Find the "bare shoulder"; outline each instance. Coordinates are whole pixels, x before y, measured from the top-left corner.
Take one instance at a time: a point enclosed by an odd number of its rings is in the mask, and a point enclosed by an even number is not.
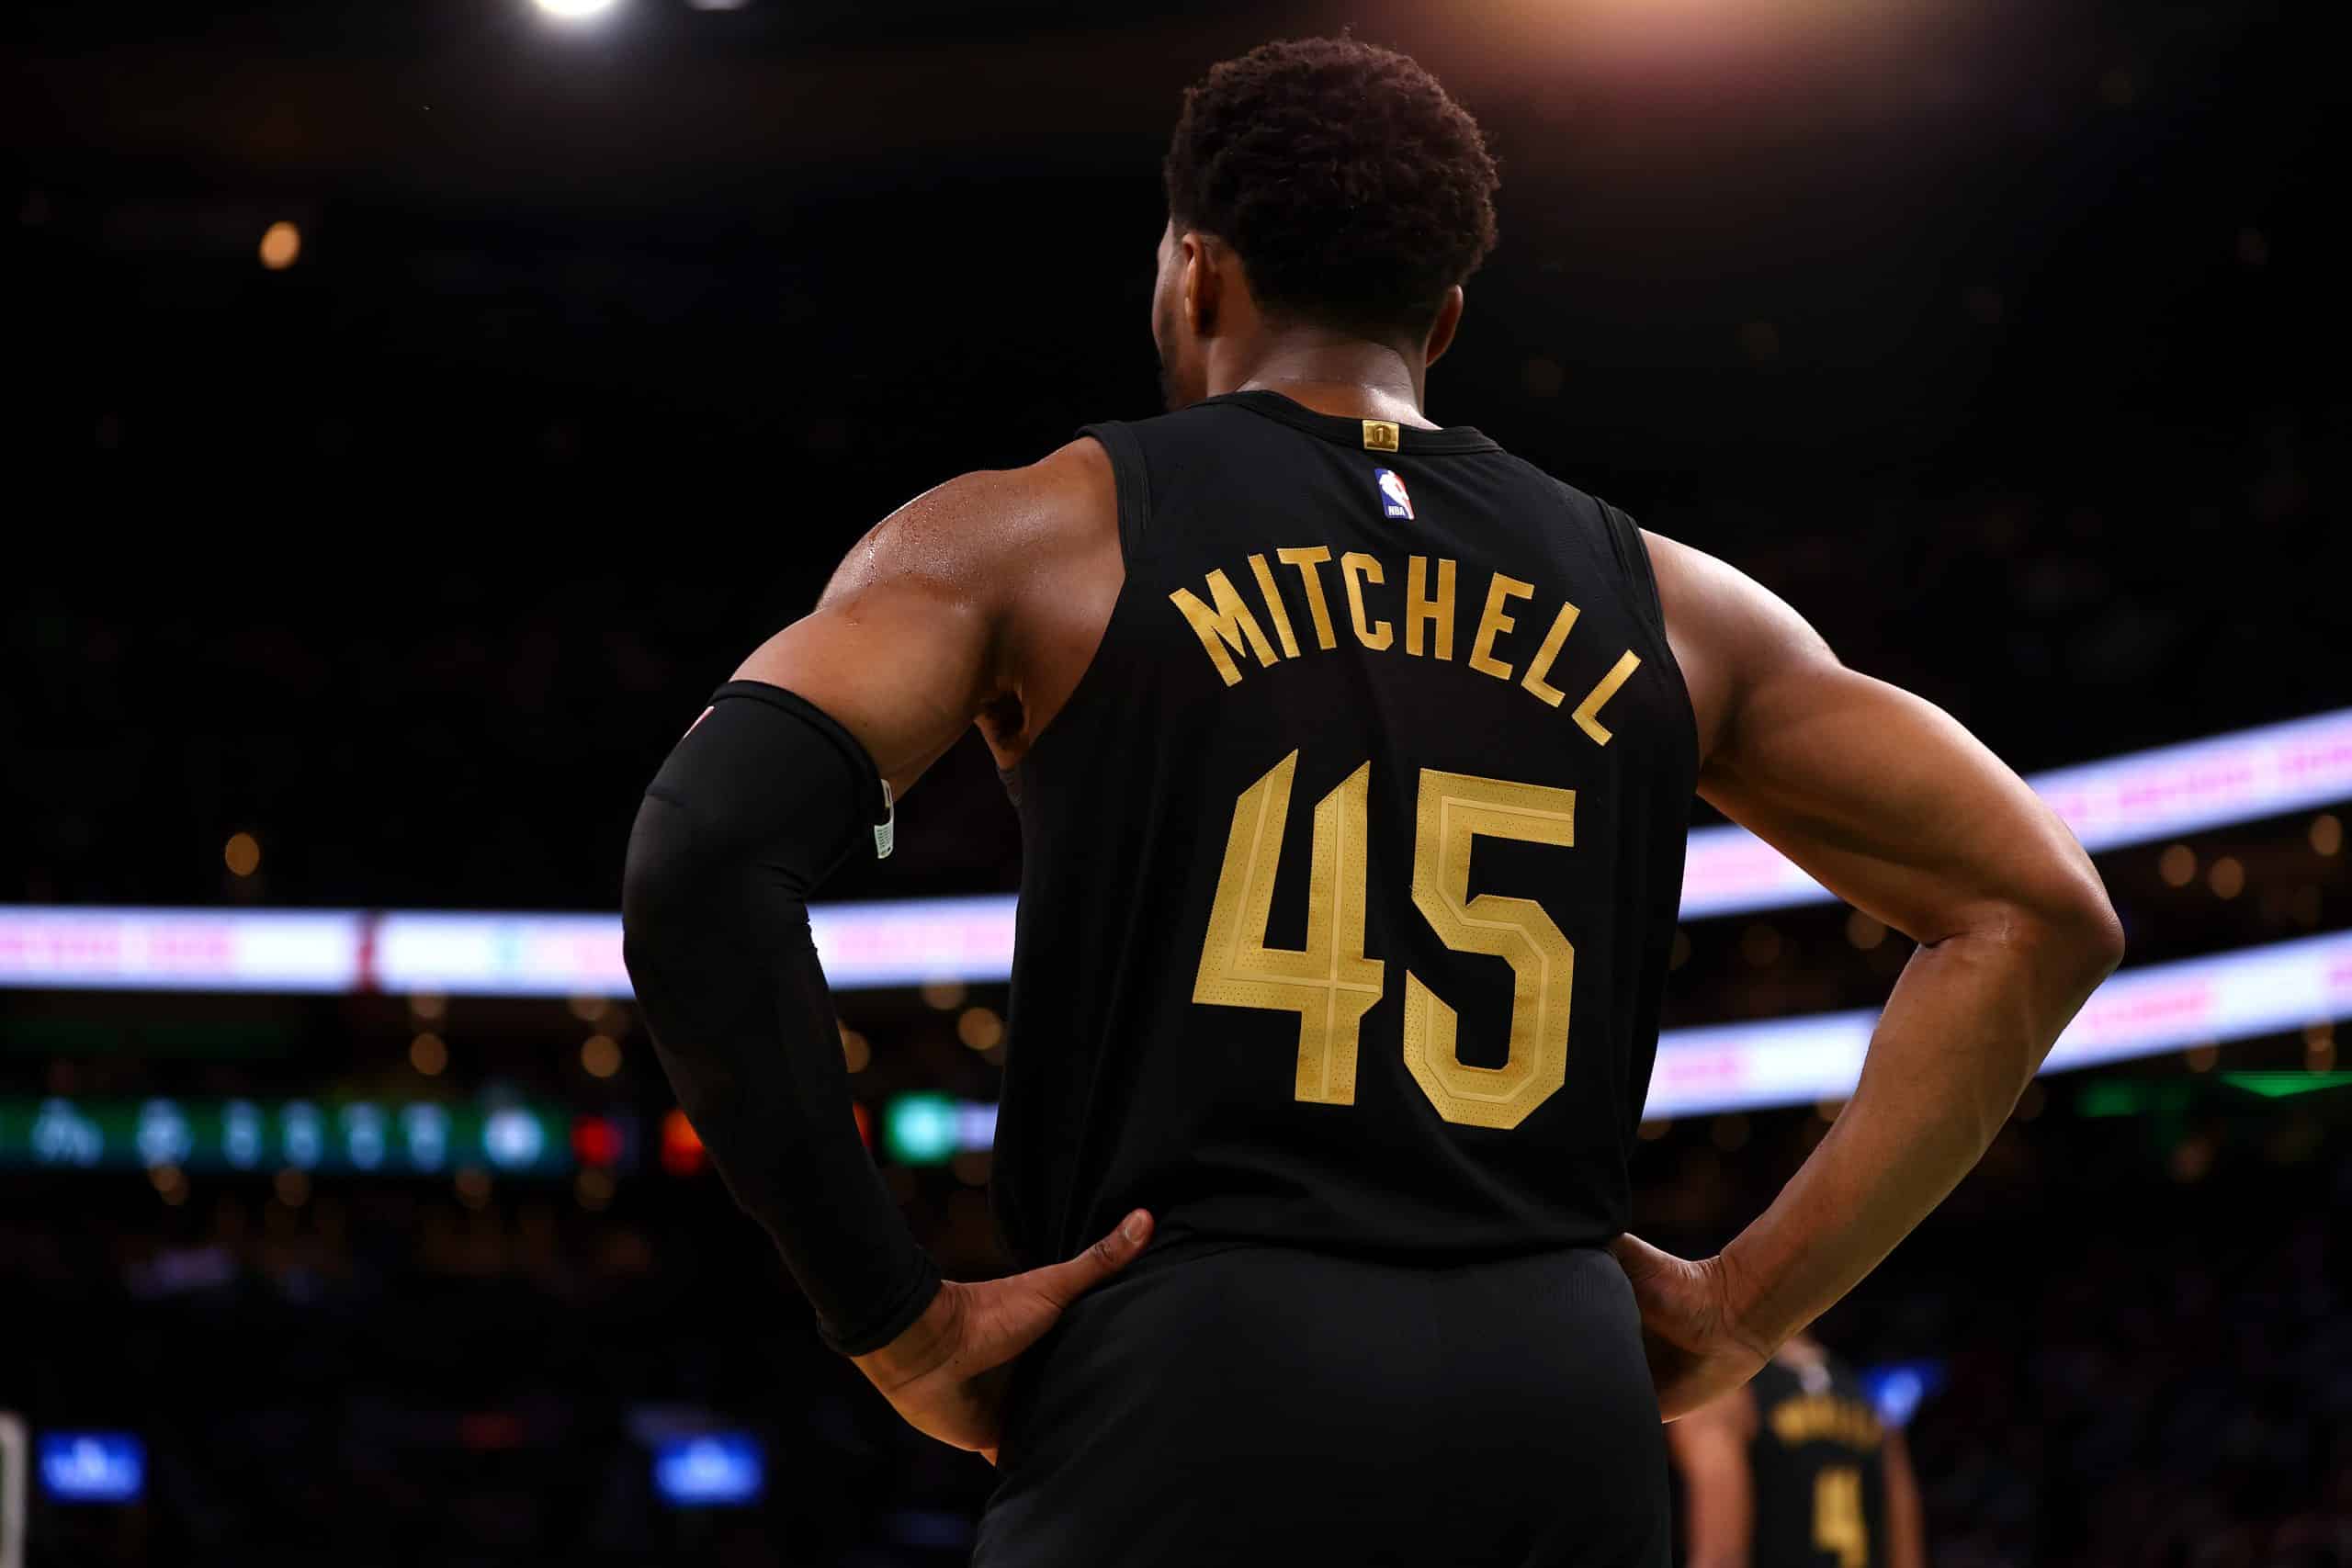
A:
[[[969,471],[922,493],[876,524],[845,556],[820,603],[831,605],[887,583],[924,580],[967,604],[1010,604],[1023,582],[1037,572],[1116,538],[1116,492],[1110,459],[1097,442],[1082,437],[1023,468]]]
[[[1767,682],[1792,670],[1837,666],[1837,658],[1818,633],[1786,602],[1745,573],[1710,554],[1644,529],[1672,649],[1690,694],[1698,727],[1702,760],[1715,754],[1748,695]]]
[[[847,554],[813,611],[771,636],[737,671],[737,679],[761,681],[792,689],[831,715],[862,741],[893,787],[902,792],[976,720],[1008,763],[1073,685],[1099,638],[1122,582],[1114,485],[1107,455],[1089,439],[1070,445],[1025,468],[967,473],[918,496],[869,530]]]
[[[1023,468],[969,472],[920,495],[877,525],[846,555],[811,618],[862,626],[892,626],[899,658],[927,648],[929,662],[969,671],[954,705],[962,718],[977,718],[1001,765],[1012,766],[1067,701],[1098,646],[1124,582],[1114,470],[1107,453],[1092,438],[1081,438]]]

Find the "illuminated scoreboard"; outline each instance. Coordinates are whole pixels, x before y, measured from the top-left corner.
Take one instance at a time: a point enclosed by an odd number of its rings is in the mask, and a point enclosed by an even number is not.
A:
[[[187,1169],[433,1175],[470,1168],[520,1175],[559,1175],[573,1169],[576,1156],[601,1164],[616,1163],[628,1141],[608,1118],[575,1119],[567,1112],[530,1104],[451,1104],[433,1101],[187,1100],[98,1100],[51,1097],[0,1100],[0,1165],[64,1168],[178,1167]]]

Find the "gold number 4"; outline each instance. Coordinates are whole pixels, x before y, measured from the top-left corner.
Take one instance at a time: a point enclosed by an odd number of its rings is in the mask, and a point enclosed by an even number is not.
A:
[[[1364,955],[1368,763],[1362,766],[1316,807],[1309,878],[1308,929],[1305,950],[1269,949],[1264,940],[1298,752],[1295,750],[1238,798],[1193,998],[1202,1003],[1295,1011],[1301,1019],[1295,1098],[1304,1102],[1352,1104],[1361,1019],[1379,999],[1385,987],[1385,964]]]
[[[1818,1550],[1838,1555],[1840,1568],[1866,1568],[1869,1553],[1869,1537],[1862,1513],[1860,1473],[1852,1466],[1832,1466],[1817,1473],[1815,1500],[1814,1543]]]
[[[1440,1115],[1448,1122],[1502,1129],[1514,1128],[1564,1084],[1575,950],[1545,911],[1532,900],[1466,893],[1472,844],[1481,835],[1572,847],[1575,792],[1425,769],[1420,772],[1412,881],[1413,903],[1449,949],[1504,957],[1515,975],[1509,1055],[1498,1068],[1466,1066],[1456,1052],[1456,1012],[1408,971],[1403,1045],[1404,1063]],[[1306,945],[1299,950],[1268,948],[1265,935],[1298,753],[1295,750],[1238,798],[1193,995],[1195,1002],[1297,1012],[1300,1029],[1295,1097],[1303,1102],[1352,1104],[1362,1020],[1385,991],[1385,964],[1364,954],[1368,762],[1317,805],[1310,862]]]

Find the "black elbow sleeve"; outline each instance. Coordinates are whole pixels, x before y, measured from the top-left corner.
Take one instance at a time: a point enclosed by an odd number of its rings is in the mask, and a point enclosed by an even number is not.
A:
[[[642,801],[630,834],[625,863],[621,901],[625,961],[633,974],[643,964],[655,962],[664,934],[675,935],[679,926],[667,918],[672,911],[691,912],[697,897],[697,874],[691,828],[684,807],[650,795]]]
[[[750,896],[782,894],[804,900],[860,840],[882,799],[879,776],[863,747],[838,722],[794,694],[757,682],[730,682],[717,690],[708,706],[673,750],[647,790],[629,839],[623,877],[624,959],[633,977],[664,964],[694,964],[698,950],[720,933],[713,924]]]
[[[760,682],[737,681],[719,687],[704,714],[678,742],[647,790],[648,798],[667,801],[685,811],[692,831],[654,829],[641,845],[633,833],[624,890],[625,914],[631,883],[645,882],[644,892],[658,897],[728,862],[755,859],[808,892],[863,840],[869,826],[884,816],[881,781],[864,747],[829,715],[792,693]]]
[[[837,1024],[808,926],[807,896],[865,836],[883,810],[880,781],[862,747],[828,716],[789,693],[754,682],[729,682],[673,751],[647,792],[632,832],[623,880],[624,956],[662,1062],[682,1105],[739,1203],[769,1231],[816,1310],[827,1342],[851,1354],[887,1343],[929,1303],[938,1277],[886,1192],[856,1132]]]

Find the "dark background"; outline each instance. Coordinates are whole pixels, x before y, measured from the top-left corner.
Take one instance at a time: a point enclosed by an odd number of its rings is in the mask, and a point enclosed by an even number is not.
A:
[[[0,305],[14,409],[0,428],[9,553],[0,589],[0,897],[8,901],[611,910],[637,792],[712,684],[812,599],[848,543],[896,503],[959,470],[1031,461],[1089,419],[1147,414],[1158,397],[1147,320],[1161,144],[1185,82],[1261,38],[1340,27],[1418,52],[1485,121],[1503,165],[1502,235],[1430,412],[1470,424],[1781,592],[1858,667],[1923,691],[2029,772],[2345,704],[2347,452],[2340,68],[2308,6],[1908,0],[1480,0],[1445,6],[781,5],[705,12],[651,0],[568,28],[514,0],[105,6],[35,0],[0,17]],[[37,1519],[46,1561],[671,1561],[949,1562],[986,1472],[905,1437],[808,1336],[805,1311],[712,1182],[638,1171],[597,1208],[558,1186],[461,1201],[430,1183],[325,1182],[302,1201],[223,1177],[166,1204],[142,1177],[0,1175],[0,1403],[49,1421],[145,1425],[157,1470],[145,1509]],[[1955,1385],[1915,1435],[1941,1562],[2352,1562],[2342,1206],[2352,1129],[2320,1100],[2253,1107],[2176,1066],[2145,1069],[2186,1096],[2165,1115],[2086,1121],[2056,1084],[1959,1201],[1830,1325],[1853,1351],[1950,1357]],[[405,999],[122,998],[0,993],[0,1090],[18,1094],[414,1092]],[[2301,818],[2198,837],[2248,868],[2244,897],[2165,883],[2153,847],[2101,857],[2140,963],[2342,925],[2345,857],[2315,856]],[[1866,1004],[1883,994],[1904,944],[1855,948],[1837,910],[1693,926],[1670,1022]],[[450,1003],[451,1090],[508,1086],[653,1122],[670,1101],[639,1030],[616,1011],[623,1072],[591,1079],[560,1004]],[[1811,1110],[1663,1128],[1637,1174],[1652,1230],[1711,1247],[1760,1204],[1821,1125]],[[1020,845],[984,751],[965,744],[901,813],[899,854],[828,890],[838,897],[1011,888]],[[765,1425],[779,1449],[758,1517],[681,1521],[646,1500],[622,1413],[643,1401],[695,1401]],[[1000,1056],[956,1043],[952,1006],[863,992],[842,1008],[876,1045],[861,1094],[925,1086],[990,1098]],[[892,1173],[920,1228],[959,1268],[990,1266],[976,1170]],[[141,1295],[140,1269],[186,1251],[232,1258],[230,1284]],[[2316,1063],[2316,1037],[2229,1047],[2232,1062]],[[266,270],[255,250],[271,222],[300,226],[295,265]],[[223,866],[232,832],[259,840],[255,874]]]
[[[1147,318],[1160,150],[1182,84],[1258,37],[1340,23],[1424,53],[1487,125],[1504,167],[1503,239],[1430,402],[1787,595],[1855,665],[1921,689],[2029,770],[2319,708],[2346,693],[2343,651],[2346,268],[2326,130],[2337,66],[2283,7],[1634,0],[1400,11],[1195,7],[1110,24],[1092,8],[753,5],[724,13],[639,0],[604,25],[565,30],[517,4],[245,6],[195,14],[53,2],[15,10],[6,299],[20,547],[62,559],[9,574],[7,748],[27,810],[1,875],[36,898],[198,901],[220,896],[218,840],[239,826],[264,837],[271,902],[610,908],[635,792],[699,701],[765,633],[805,610],[848,541],[901,500],[967,468],[1033,461],[1087,419],[1146,414],[1157,401]],[[1011,886],[1013,826],[969,755],[910,812],[907,885]],[[275,220],[301,226],[297,265],[265,271],[254,247]]]

